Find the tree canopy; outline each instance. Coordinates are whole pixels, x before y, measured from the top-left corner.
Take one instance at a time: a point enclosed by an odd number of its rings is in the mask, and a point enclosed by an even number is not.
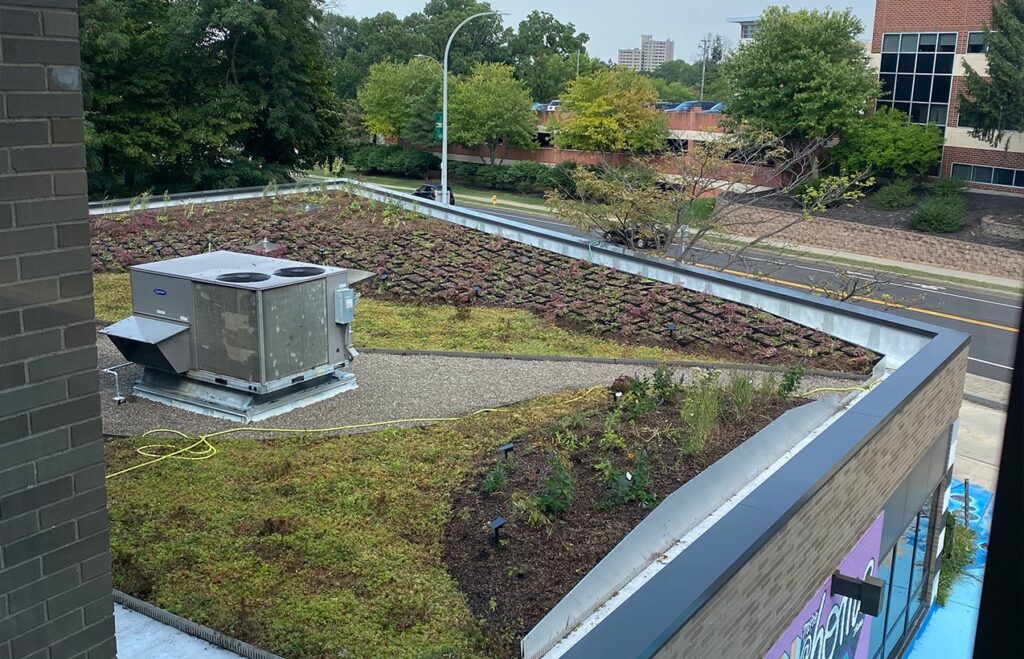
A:
[[[426,58],[414,58],[405,63],[386,61],[371,65],[367,79],[356,95],[363,113],[363,121],[370,133],[401,141],[407,137],[407,130],[417,114],[427,108],[432,121],[433,112],[439,107],[438,83],[442,74],[437,64]]]
[[[648,77],[622,67],[597,71],[572,81],[562,99],[562,107],[566,112],[566,118],[553,121],[551,126],[556,147],[606,152],[621,151],[648,152],[662,148],[667,135],[665,115],[653,107],[659,95]]]
[[[312,0],[281,0],[257,4],[240,0],[200,0],[189,4],[144,0],[129,3],[112,0],[85,0],[81,1],[83,80],[90,182],[93,191],[118,194],[143,188],[190,189],[259,182],[271,177],[286,178],[289,170],[329,159],[343,146],[339,105],[331,84],[331,76],[318,23],[321,19],[319,2]]]
[[[985,42],[988,46],[987,72],[978,72],[965,63],[966,95],[961,95],[961,125],[973,126],[972,135],[997,147],[1005,141],[1009,148],[1008,132],[1024,130],[1024,0],[1000,0],[993,3],[991,24],[984,32]]]
[[[855,173],[867,171],[890,178],[914,175],[922,176],[938,163],[941,157],[943,138],[941,130],[936,125],[922,125],[910,123],[909,116],[901,111],[882,108],[875,113],[853,123],[842,135],[840,142],[832,151],[833,158],[845,173]]]
[[[741,45],[722,63],[722,72],[729,90],[728,102],[730,114],[757,127],[791,139],[808,140],[832,135],[851,125],[868,109],[880,93],[876,72],[870,67],[867,55],[857,38],[864,26],[850,11],[792,11],[787,8],[770,7],[760,16],[756,36],[751,42]]]
[[[488,147],[490,164],[495,164],[499,145],[534,148],[537,125],[537,115],[531,108],[531,96],[525,85],[513,77],[513,71],[510,66],[498,64],[479,64],[474,69],[472,75],[455,83],[449,102],[449,135],[453,141],[470,146],[483,144]]]

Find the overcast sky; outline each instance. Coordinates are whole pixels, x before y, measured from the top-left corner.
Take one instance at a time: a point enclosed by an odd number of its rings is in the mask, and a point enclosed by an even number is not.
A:
[[[739,27],[727,22],[726,18],[758,15],[772,1],[754,0],[544,0],[489,0],[492,7],[511,15],[504,18],[506,26],[515,26],[533,9],[550,12],[560,21],[573,23],[577,30],[590,34],[589,53],[603,59],[615,59],[619,48],[638,47],[641,33],[650,33],[657,39],[672,38],[675,42],[675,58],[691,60],[697,51],[696,45],[702,35],[709,32],[721,34],[734,45],[738,40]],[[403,16],[423,8],[426,0],[329,0],[328,4],[338,13],[363,17],[387,11]],[[864,23],[866,36],[871,34],[875,0],[836,0],[832,2],[815,0],[779,0],[778,4],[788,4],[792,8],[851,8]]]

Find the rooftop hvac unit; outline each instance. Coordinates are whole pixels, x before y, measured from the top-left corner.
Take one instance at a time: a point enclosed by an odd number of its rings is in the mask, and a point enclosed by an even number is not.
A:
[[[352,344],[351,324],[355,309],[355,294],[350,285],[371,275],[369,273],[249,254],[219,251],[131,267],[133,315],[102,330],[128,360],[146,367],[143,377],[132,389],[137,396],[221,418],[247,422],[266,418],[356,388],[355,376],[341,370],[358,355]]]

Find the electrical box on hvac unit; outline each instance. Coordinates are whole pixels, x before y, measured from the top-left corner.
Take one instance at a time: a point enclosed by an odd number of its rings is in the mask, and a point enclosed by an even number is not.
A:
[[[335,291],[335,323],[341,325],[346,325],[352,323],[354,318],[356,297],[354,291],[349,288],[340,288]]]

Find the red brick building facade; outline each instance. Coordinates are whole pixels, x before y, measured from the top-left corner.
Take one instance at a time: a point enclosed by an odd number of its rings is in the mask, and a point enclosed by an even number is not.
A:
[[[907,112],[916,123],[936,123],[944,127],[945,141],[939,173],[943,176],[955,176],[965,179],[974,189],[1024,195],[1024,132],[1011,135],[1008,143],[995,148],[970,136],[970,128],[960,119],[959,98],[964,89],[965,65],[983,73],[986,68],[984,30],[991,18],[992,0],[877,0],[870,54],[883,85],[883,98],[878,104]]]

